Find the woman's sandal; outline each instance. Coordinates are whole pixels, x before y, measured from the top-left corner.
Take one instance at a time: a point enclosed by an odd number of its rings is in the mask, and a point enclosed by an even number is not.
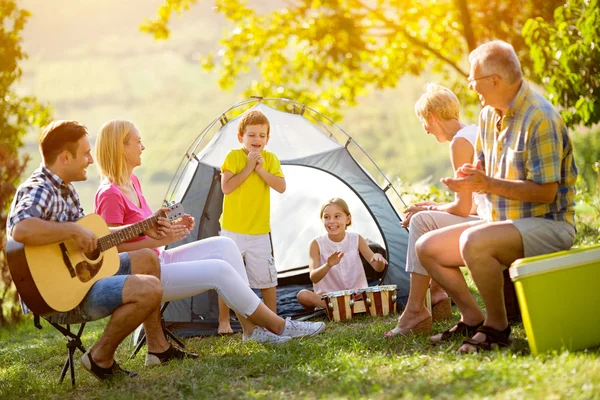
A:
[[[483,321],[480,323],[473,326],[468,325],[461,321],[459,321],[454,327],[447,329],[442,332],[441,340],[435,342],[430,340],[433,344],[437,344],[441,342],[449,340],[458,336],[466,336],[470,337],[474,335],[477,330],[478,329],[483,326]],[[452,331],[453,328],[457,328]]]
[[[402,328],[396,327],[389,331],[384,334],[386,338],[391,338],[397,336],[408,336],[420,334],[428,333],[432,331],[432,317],[428,317],[417,324],[412,328]]]
[[[510,343],[509,339],[511,331],[511,327],[509,324],[506,329],[502,331],[499,331],[491,327],[482,325],[476,330],[475,334],[480,333],[485,334],[485,339],[481,342],[475,340],[471,337],[464,340],[462,345],[471,345],[475,350],[475,352],[488,351],[496,348],[507,347]],[[470,350],[462,351],[459,349],[459,353],[470,353]]]
[[[452,311],[451,302],[450,298],[446,297],[446,298],[432,306],[432,318],[434,322],[449,319],[452,317]]]

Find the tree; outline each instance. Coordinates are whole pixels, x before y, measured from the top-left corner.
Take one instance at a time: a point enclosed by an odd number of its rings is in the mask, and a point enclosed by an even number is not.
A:
[[[523,29],[523,35],[529,47],[535,73],[539,76],[547,91],[552,102],[560,108],[564,119],[571,126],[579,124],[590,126],[600,121],[600,5],[598,0],[568,0],[565,5],[556,9],[553,19],[549,20],[539,17],[527,21]]]
[[[521,35],[521,29],[528,18],[540,17],[548,21],[552,19],[554,9],[564,0],[420,0],[291,0],[276,4],[285,8],[257,11],[249,7],[246,0],[215,0],[217,11],[225,16],[236,27],[221,40],[222,49],[202,57],[202,65],[208,70],[220,65],[220,87],[230,88],[240,76],[257,68],[261,78],[250,82],[246,95],[289,97],[326,111],[329,115],[356,103],[357,96],[376,89],[395,87],[400,77],[407,74],[418,75],[426,71],[441,73],[444,82],[452,87],[462,99],[468,97],[465,79],[469,73],[465,55],[480,44],[493,39],[502,39],[514,45],[527,75],[531,75],[531,61],[528,48]],[[154,20],[146,21],[141,28],[158,39],[167,39],[169,34],[168,24],[173,13],[181,13],[190,8],[198,0],[165,0]]]
[[[12,280],[7,266],[5,249],[6,243],[6,225],[7,213],[18,183],[27,161],[27,157],[19,157],[18,150],[22,145],[22,137],[32,125],[41,125],[49,119],[49,109],[40,104],[33,96],[20,96],[12,90],[13,85],[20,79],[22,72],[18,63],[27,57],[21,46],[22,41],[20,34],[30,14],[27,10],[18,8],[15,0],[0,0],[0,100],[0,136],[0,278],[0,327],[20,318],[20,311],[17,294],[12,285]]]

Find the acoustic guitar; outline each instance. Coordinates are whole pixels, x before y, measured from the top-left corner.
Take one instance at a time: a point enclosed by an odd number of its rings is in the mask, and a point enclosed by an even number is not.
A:
[[[182,204],[176,204],[144,220],[112,232],[104,220],[97,214],[90,214],[75,222],[92,231],[97,237],[97,248],[89,253],[82,252],[75,240],[71,239],[62,242],[40,246],[26,246],[11,239],[7,243],[6,250],[9,269],[18,292],[24,302],[31,311],[42,316],[58,312],[67,312],[76,307],[84,298],[94,283],[103,278],[114,275],[119,270],[120,262],[116,246],[138,236],[144,232],[158,225],[158,216],[165,217],[172,221],[183,217],[184,212]]]

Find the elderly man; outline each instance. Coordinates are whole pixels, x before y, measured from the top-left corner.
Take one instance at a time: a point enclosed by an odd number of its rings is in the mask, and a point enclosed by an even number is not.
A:
[[[451,191],[462,192],[466,190],[486,194],[491,221],[475,221],[440,229],[424,235],[416,244],[417,254],[424,268],[449,293],[461,312],[461,318],[457,325],[431,338],[436,343],[460,335],[468,337],[459,348],[460,352],[475,352],[508,345],[510,333],[504,302],[503,285],[503,272],[516,259],[568,249],[572,246],[575,234],[574,219],[575,184],[577,172],[572,153],[572,144],[563,120],[550,103],[532,89],[523,79],[519,61],[512,46],[502,41],[494,41],[478,46],[469,56],[470,66],[469,88],[477,93],[483,106],[479,119],[476,165],[465,164],[459,170],[456,178],[445,178],[441,180]],[[487,316],[483,314],[469,290],[458,266],[467,265],[485,305]]]

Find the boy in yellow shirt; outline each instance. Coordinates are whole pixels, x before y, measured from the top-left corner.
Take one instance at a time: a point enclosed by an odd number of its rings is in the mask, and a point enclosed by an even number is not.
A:
[[[220,235],[228,237],[235,241],[244,257],[250,287],[260,289],[264,302],[273,312],[277,313],[276,297],[277,273],[272,252],[270,237],[270,187],[282,194],[286,189],[286,184],[279,160],[276,155],[264,149],[269,140],[270,124],[265,115],[259,111],[250,111],[243,116],[238,127],[238,139],[243,147],[229,151],[221,168],[221,186],[224,194],[223,211],[220,219],[221,229]],[[219,334],[232,333],[229,321],[229,308],[219,297]]]

